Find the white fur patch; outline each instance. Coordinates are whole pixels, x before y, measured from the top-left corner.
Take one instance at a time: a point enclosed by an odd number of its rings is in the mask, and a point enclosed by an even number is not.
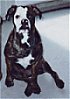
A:
[[[24,58],[19,58],[17,63],[21,64],[25,69],[26,69],[29,64],[30,66],[30,60],[33,59],[34,59],[31,55],[30,53],[29,56]]]
[[[24,8],[20,6],[18,7],[17,8],[17,9],[14,15],[14,23],[16,27],[16,32],[19,32],[20,27],[22,26],[21,21],[22,20],[27,19],[28,20],[28,24],[29,28],[31,27],[29,19],[27,17],[27,11],[28,9],[26,7]],[[16,17],[18,14],[19,18],[16,18]]]
[[[28,30],[20,30],[20,32],[18,32],[23,34],[23,39],[21,39],[21,43],[24,44],[22,43],[26,43],[30,46],[31,45],[27,42],[28,38]]]

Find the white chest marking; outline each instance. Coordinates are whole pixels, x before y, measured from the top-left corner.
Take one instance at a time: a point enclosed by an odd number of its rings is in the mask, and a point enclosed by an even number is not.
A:
[[[23,36],[23,40],[22,38],[21,40],[22,45],[23,43],[27,43],[30,47],[30,44],[27,42],[28,38],[28,30],[21,30],[20,33],[22,32]]]
[[[21,64],[24,68],[27,68],[28,65],[30,65],[30,60],[33,59],[34,59],[31,55],[30,53],[29,56],[24,58],[19,58],[17,63]]]
[[[28,38],[28,34],[26,33],[23,34],[24,38],[20,41],[23,43],[26,43],[24,42],[28,43],[29,46],[29,43],[27,42]]]

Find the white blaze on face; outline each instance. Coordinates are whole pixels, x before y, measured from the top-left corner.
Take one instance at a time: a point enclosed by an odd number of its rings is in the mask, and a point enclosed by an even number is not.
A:
[[[30,29],[30,22],[28,18],[27,18],[27,14],[28,8],[26,7],[24,8],[20,6],[18,7],[17,8],[17,9],[14,15],[14,23],[16,27],[16,32],[19,32],[20,27],[22,26],[21,21],[22,20],[27,19],[28,20],[28,25]]]

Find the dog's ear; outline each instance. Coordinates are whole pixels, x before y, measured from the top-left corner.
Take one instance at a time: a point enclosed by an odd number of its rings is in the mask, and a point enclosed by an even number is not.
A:
[[[10,20],[11,16],[12,18],[16,10],[17,6],[16,5],[12,5],[8,10],[5,17],[7,19],[5,20]]]
[[[36,17],[37,14],[41,20],[42,17],[42,13],[39,9],[39,8],[34,5],[31,5],[31,7],[32,7]]]

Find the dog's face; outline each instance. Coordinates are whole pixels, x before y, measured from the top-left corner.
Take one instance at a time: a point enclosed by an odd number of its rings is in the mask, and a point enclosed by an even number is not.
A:
[[[36,14],[39,14],[40,19],[42,15],[41,14],[41,13],[38,8],[30,6],[14,6],[16,5],[12,6],[12,7],[8,9],[6,16],[6,19],[10,19],[8,18],[12,17],[14,26],[15,26],[16,30],[16,32],[20,32],[20,30],[29,30],[33,27],[31,26],[34,26],[35,22],[35,18]]]
[[[21,31],[19,30],[27,30],[31,28],[31,22],[29,18],[30,15],[29,14],[28,16],[29,12],[27,7],[24,8],[20,6],[18,8],[17,6],[16,12],[15,12],[13,21],[16,28],[16,31],[19,32]],[[32,17],[33,17],[33,16],[32,15]]]

